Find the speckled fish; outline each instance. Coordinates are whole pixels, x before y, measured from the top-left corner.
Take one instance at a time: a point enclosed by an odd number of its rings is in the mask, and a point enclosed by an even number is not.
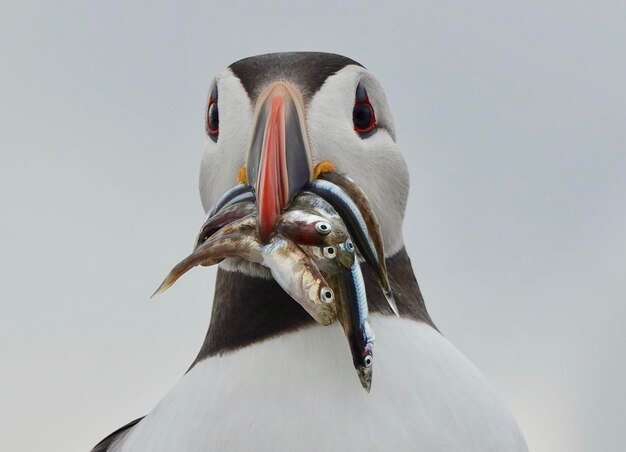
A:
[[[324,325],[332,323],[336,318],[336,308],[334,302],[334,293],[320,272],[310,259],[295,243],[277,234],[265,245],[261,244],[256,231],[256,215],[249,215],[223,227],[195,250],[191,255],[184,259],[171,270],[153,296],[162,293],[170,287],[186,272],[197,265],[213,265],[225,258],[236,257],[260,264],[268,268],[279,285],[295,300],[318,322]]]
[[[337,317],[337,311],[334,292],[313,262],[296,244],[280,236],[274,236],[265,247],[264,258],[262,264],[270,269],[273,277],[284,290],[304,307],[315,320],[323,325],[330,325]]]
[[[320,269],[334,291],[337,308],[337,315],[348,341],[353,360],[353,364],[364,389],[369,392],[371,387],[373,358],[374,335],[369,323],[369,318],[365,286],[359,263],[355,255],[355,247],[349,238],[347,241],[336,246],[329,246],[322,248],[304,247],[305,252],[310,256],[316,265]]]
[[[317,179],[309,184],[306,189],[323,198],[336,210],[345,223],[354,242],[368,264],[374,267],[377,271],[380,286],[392,311],[399,316],[399,314],[388,279],[385,260],[382,236],[374,213],[366,196],[356,184],[344,176],[328,176],[328,174],[339,174],[337,173],[323,173],[322,177],[330,177],[347,187],[348,192],[334,183],[323,179]]]

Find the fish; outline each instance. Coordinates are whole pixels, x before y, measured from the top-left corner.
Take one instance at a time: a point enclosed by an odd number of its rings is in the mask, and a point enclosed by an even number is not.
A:
[[[314,213],[324,217],[333,224],[344,224],[343,220],[330,203],[323,198],[309,191],[303,191],[295,196],[287,207],[287,210],[300,210]]]
[[[225,192],[216,202],[212,208],[208,212],[205,218],[205,222],[214,215],[225,207],[246,200],[254,200],[255,196],[252,187],[243,183],[239,183]]]
[[[371,389],[373,368],[373,353],[375,337],[369,321],[369,316],[365,286],[354,244],[349,240],[336,246],[330,246],[322,248],[308,247],[303,247],[304,251],[308,254],[327,280],[334,291],[337,308],[337,316],[341,324],[349,344],[354,366],[362,386],[369,393]]]
[[[278,219],[275,234],[283,236],[299,245],[324,246],[332,245],[345,241],[348,237],[348,232],[342,221],[331,222],[322,217],[311,212],[291,210],[283,213]],[[203,244],[215,233],[228,234],[241,228],[251,229],[256,223],[257,215],[256,207],[251,202],[241,202],[224,208],[204,223],[197,238],[194,250]],[[245,219],[242,223],[237,221]]]
[[[255,233],[249,230],[248,225],[251,219],[247,217],[236,221],[228,225],[232,230],[236,230],[238,226],[242,226],[240,232],[223,233],[221,230],[199,246],[190,254],[173,267],[160,285],[150,298],[152,298],[164,292],[172,286],[176,281],[192,268],[199,265],[210,266],[217,264],[227,258],[243,258],[250,261],[260,263],[262,260],[262,248]],[[253,225],[257,224],[253,220]]]
[[[279,217],[275,233],[285,236],[298,244],[306,245],[323,246],[344,242],[348,236],[347,230],[342,220],[333,208],[325,201],[309,192],[303,196],[298,195],[298,199]],[[218,201],[213,213],[208,215],[196,239],[195,250],[213,234],[226,225],[245,216],[256,212],[253,194],[249,192],[237,193],[243,189],[236,187],[235,196],[224,202]],[[225,194],[221,199],[230,198]]]
[[[351,239],[349,237],[345,242],[335,245],[331,245],[322,247],[308,246],[301,246],[301,247],[323,274],[327,275],[339,273],[342,269],[351,267],[356,259],[356,249]]]
[[[333,176],[340,173],[322,173],[319,178],[307,185],[305,189],[326,200],[336,211],[345,223],[352,238],[367,263],[377,270],[379,284],[393,313],[399,317],[399,312],[393,296],[387,273],[382,236],[376,217],[364,192],[350,179],[343,175]],[[321,178],[326,178],[330,177],[346,188]]]
[[[349,236],[346,228],[342,221],[337,221],[323,217],[312,211],[308,211],[291,209],[284,212],[278,219],[275,233],[286,237],[299,245],[317,246],[319,247],[338,244],[347,240]]]
[[[201,228],[196,240],[194,251],[211,237],[211,236],[224,227],[233,222],[256,212],[256,207],[253,202],[241,202],[226,206],[221,209],[206,219]]]
[[[369,393],[371,389],[373,368],[373,352],[375,337],[370,324],[365,286],[359,263],[356,259],[352,266],[333,276],[331,286],[337,291],[336,298],[350,301],[346,302],[337,302],[337,315],[349,343],[354,366],[362,386]]]
[[[337,319],[337,312],[334,291],[319,270],[304,251],[293,242],[276,234],[265,247],[264,258],[262,264],[270,269],[273,277],[282,288],[293,298],[319,323],[326,326],[331,324]]]
[[[152,297],[161,294],[170,287],[183,275],[192,268],[199,265],[214,265],[226,258],[241,258],[267,267],[278,284],[320,324],[327,325],[333,323],[337,316],[334,300],[334,292],[313,262],[296,243],[278,234],[273,236],[267,244],[262,244],[256,230],[256,213],[252,213],[223,227],[194,250],[191,254],[181,261],[170,271]],[[314,228],[318,218],[311,215],[311,223],[307,226]]]

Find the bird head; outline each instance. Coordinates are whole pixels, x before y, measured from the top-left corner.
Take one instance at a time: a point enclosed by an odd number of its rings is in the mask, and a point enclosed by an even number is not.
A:
[[[260,237],[265,240],[272,232],[277,218],[293,196],[329,165],[349,175],[366,193],[380,224],[387,256],[393,255],[403,247],[402,224],[408,191],[408,170],[396,144],[393,119],[381,84],[367,69],[351,59],[333,54],[309,52],[267,54],[248,58],[233,63],[212,81],[206,106],[206,143],[202,158],[200,174],[200,192],[204,210],[208,211],[218,198],[238,181],[245,181],[256,190]]]

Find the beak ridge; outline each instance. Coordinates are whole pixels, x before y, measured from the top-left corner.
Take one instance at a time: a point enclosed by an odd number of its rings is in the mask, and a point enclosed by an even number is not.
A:
[[[254,131],[246,165],[249,184],[256,190],[259,235],[263,243],[268,242],[275,228],[278,217],[294,196],[301,191],[312,178],[312,162],[305,128],[303,103],[300,95],[296,88],[285,82],[277,82],[266,89],[260,96],[255,113]]]

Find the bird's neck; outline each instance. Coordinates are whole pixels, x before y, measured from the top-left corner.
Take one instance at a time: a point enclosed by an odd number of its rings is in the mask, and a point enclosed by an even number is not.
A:
[[[271,337],[315,325],[314,321],[290,296],[286,294],[274,280],[251,276],[234,271],[218,270],[210,324],[205,340],[197,357],[192,366],[206,358],[238,349]],[[425,322],[435,327],[427,311],[406,250],[403,247],[400,251],[386,260],[389,277],[394,296],[401,316]],[[393,315],[382,292],[378,286],[376,272],[367,265],[363,265],[362,269],[366,287],[370,312],[378,312]]]

